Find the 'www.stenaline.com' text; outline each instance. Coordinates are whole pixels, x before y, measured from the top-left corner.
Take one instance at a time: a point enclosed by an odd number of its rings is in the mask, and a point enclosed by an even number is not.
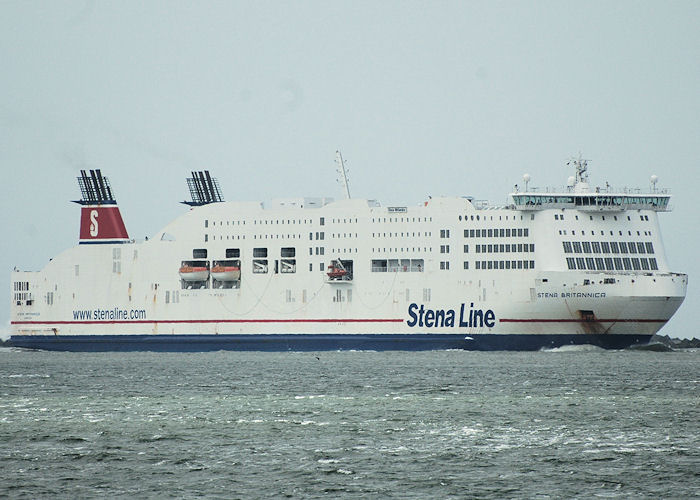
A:
[[[126,320],[141,320],[146,319],[146,309],[131,309],[131,310],[116,308],[117,307],[110,309],[78,310],[73,310],[73,316],[74,320],[85,321],[103,321]]]

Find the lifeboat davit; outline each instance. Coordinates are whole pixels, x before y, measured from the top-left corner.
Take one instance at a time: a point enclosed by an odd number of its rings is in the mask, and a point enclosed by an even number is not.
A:
[[[205,281],[209,278],[209,271],[207,267],[201,266],[197,266],[183,265],[179,270],[179,275],[182,280],[190,282]]]
[[[214,279],[218,281],[238,281],[240,278],[240,267],[234,266],[227,266],[217,265],[212,268],[211,274]]]

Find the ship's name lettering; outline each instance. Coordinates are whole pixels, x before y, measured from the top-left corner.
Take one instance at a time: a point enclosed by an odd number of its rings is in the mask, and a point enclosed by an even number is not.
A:
[[[564,299],[571,298],[606,298],[606,292],[539,292],[537,295],[538,298],[545,299],[553,299],[560,298]]]
[[[461,328],[480,327],[486,327],[491,328],[495,326],[495,314],[493,310],[474,309],[473,301],[468,308],[466,304],[461,304],[458,314],[454,309],[432,309],[426,308],[423,304],[419,305],[415,303],[409,304],[408,311],[409,318],[406,323],[410,327],[425,327],[430,328],[449,327],[453,327],[457,326]]]

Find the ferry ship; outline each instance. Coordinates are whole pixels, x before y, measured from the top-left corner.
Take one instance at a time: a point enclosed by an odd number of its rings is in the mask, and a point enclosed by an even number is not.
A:
[[[186,211],[151,238],[139,242],[129,237],[107,177],[98,170],[81,171],[78,181],[82,197],[79,243],[51,260],[40,272],[13,271],[11,282],[11,346],[70,351],[148,350],[155,351],[258,350],[420,350],[424,349],[531,350],[583,343],[615,349],[646,343],[677,311],[686,294],[687,275],[670,271],[660,235],[658,213],[669,211],[671,194],[656,187],[658,179],[652,175],[650,191],[589,187],[587,161],[580,158],[567,162],[574,171],[563,189],[529,189],[530,177],[525,174],[523,191],[516,185],[505,206],[494,206],[470,197],[433,197],[416,206],[383,206],[375,200],[351,198],[342,155],[335,153],[345,199],[315,198],[278,199],[271,202],[224,202],[220,185],[207,171],[193,172],[187,183],[192,198]]]

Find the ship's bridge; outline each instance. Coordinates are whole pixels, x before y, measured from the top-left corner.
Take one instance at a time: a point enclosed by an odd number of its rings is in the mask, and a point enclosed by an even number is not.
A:
[[[649,194],[635,193],[547,193],[527,192],[525,193],[513,193],[511,196],[516,209],[525,211],[532,210],[539,210],[555,208],[573,208],[584,211],[621,211],[638,209],[660,211],[671,211],[669,203],[671,195],[666,193],[653,193]]]
[[[530,178],[529,174],[525,174],[523,178],[526,187],[525,192],[519,192],[516,184],[515,192],[510,195],[513,205],[516,209],[526,211],[559,208],[567,208],[585,211],[606,211],[610,212],[632,210],[670,211],[671,207],[669,203],[671,196],[667,189],[656,189],[658,178],[655,174],[650,177],[652,192],[646,193],[639,189],[612,189],[606,182],[606,187],[591,189],[588,182],[587,161],[580,157],[576,159],[572,158],[567,162],[567,166],[575,167],[575,175],[568,178],[567,188],[561,189],[548,189],[544,191],[537,189],[527,189]]]

